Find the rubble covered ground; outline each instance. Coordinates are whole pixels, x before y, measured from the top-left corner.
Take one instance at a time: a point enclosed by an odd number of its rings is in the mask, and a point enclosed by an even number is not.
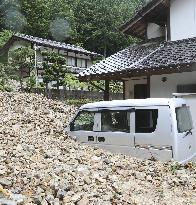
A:
[[[188,204],[192,205],[196,203],[196,171],[195,164],[191,163],[184,166],[180,166],[171,161],[167,163],[151,161],[145,161],[118,154],[113,154],[94,147],[80,145],[64,133],[63,129],[65,124],[75,111],[75,108],[66,105],[61,102],[49,100],[40,95],[16,93],[0,93],[0,204],[15,205],[20,204],[31,205],[35,204],[46,205],[89,205],[94,204],[98,205],[151,204]]]

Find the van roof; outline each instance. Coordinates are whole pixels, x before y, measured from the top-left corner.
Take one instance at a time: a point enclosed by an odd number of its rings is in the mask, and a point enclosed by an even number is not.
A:
[[[81,109],[85,109],[102,108],[121,107],[132,107],[155,106],[166,106],[172,104],[180,103],[184,104],[187,102],[181,98],[149,98],[147,99],[134,99],[122,100],[104,101],[97,102],[93,103],[89,103],[84,105],[79,108]]]

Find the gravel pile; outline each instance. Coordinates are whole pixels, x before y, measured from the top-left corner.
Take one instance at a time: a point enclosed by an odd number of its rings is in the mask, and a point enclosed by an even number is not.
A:
[[[35,204],[46,205],[89,205],[94,204],[98,205],[151,204],[196,204],[196,169],[194,164],[190,163],[182,167],[174,163],[166,163],[150,161],[144,161],[126,156],[122,155],[117,155],[89,146],[82,146],[73,140],[63,132],[63,127],[75,110],[74,107],[67,106],[60,102],[49,100],[39,95],[28,94],[0,93],[0,204],[11,205],[31,205]]]

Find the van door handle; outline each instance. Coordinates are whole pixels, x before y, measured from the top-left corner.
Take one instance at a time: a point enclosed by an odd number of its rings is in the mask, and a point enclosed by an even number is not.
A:
[[[105,138],[103,137],[98,137],[98,142],[105,142]]]
[[[92,136],[88,136],[88,141],[94,141],[94,137]]]

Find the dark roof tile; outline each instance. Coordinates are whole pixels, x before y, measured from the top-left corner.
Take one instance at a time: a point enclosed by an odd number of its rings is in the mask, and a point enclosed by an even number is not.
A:
[[[65,50],[67,50],[80,53],[88,55],[97,56],[102,56],[94,52],[91,52],[79,46],[68,44],[63,43],[59,42],[46,39],[36,37],[28,35],[20,34],[16,34],[14,35],[13,36],[13,37],[21,39],[35,43],[42,45],[54,47],[59,48]]]
[[[169,67],[181,64],[188,64],[196,62],[196,38],[188,39],[170,42],[166,42],[161,44],[159,43],[149,43],[138,45],[133,45],[107,58],[103,61],[92,66],[86,70],[80,73],[79,76],[83,77],[88,76],[99,74],[99,75],[118,73],[122,71],[126,71],[130,72],[135,69],[147,69],[154,68]]]

